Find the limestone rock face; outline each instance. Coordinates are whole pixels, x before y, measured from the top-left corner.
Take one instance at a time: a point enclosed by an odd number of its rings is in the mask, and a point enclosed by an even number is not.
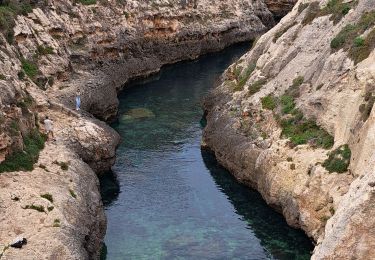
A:
[[[19,16],[16,22],[15,33],[15,44],[23,56],[28,58],[32,57],[39,46],[47,46],[53,49],[52,53],[39,57],[38,64],[43,75],[41,79],[44,87],[64,104],[73,108],[73,97],[79,88],[82,94],[82,107],[103,120],[113,119],[116,115],[118,103],[117,92],[129,78],[146,75],[158,71],[162,65],[195,58],[201,54],[218,50],[237,42],[253,39],[274,25],[274,18],[263,1],[240,0],[216,1],[203,0],[197,1],[197,5],[189,4],[184,6],[180,0],[151,2],[145,1],[111,1],[90,5],[75,4],[75,1],[49,1],[43,9],[37,8],[26,16]],[[43,78],[47,79],[54,78],[46,82]]]
[[[128,79],[146,75],[158,71],[162,65],[193,58],[205,53],[218,50],[237,42],[254,39],[275,24],[274,18],[264,1],[241,0],[215,1],[208,0],[190,1],[171,0],[149,1],[117,1],[103,0],[91,5],[83,5],[74,0],[32,1],[36,6],[27,14],[16,16],[11,34],[0,28],[0,163],[12,154],[25,148],[24,137],[36,130],[44,132],[43,120],[47,115],[53,122],[53,128],[56,140],[47,143],[32,171],[22,172],[0,173],[0,258],[9,259],[98,259],[105,230],[105,218],[98,187],[96,174],[105,174],[115,162],[115,149],[120,141],[119,135],[107,125],[93,117],[110,120],[116,117],[118,104],[117,93]],[[6,247],[17,237],[25,237],[28,242],[21,250]],[[72,110],[77,89],[81,92],[82,110],[78,112]],[[135,117],[141,115],[138,111],[129,115]],[[142,116],[154,116],[149,111]]]
[[[366,13],[374,10],[373,0],[355,2],[347,1],[351,7],[347,14],[336,17],[324,8],[327,1],[299,1],[291,12],[281,20],[278,24],[259,39],[253,49],[228,69],[223,76],[223,83],[215,89],[205,103],[208,123],[204,133],[203,143],[214,151],[219,161],[226,167],[242,182],[258,190],[266,201],[285,216],[289,224],[302,229],[317,242],[312,259],[375,259],[375,223],[372,219],[373,211],[370,205],[375,202],[373,194],[375,166],[374,110],[369,102],[374,96],[375,52],[371,46],[364,58],[355,63],[355,54],[344,49],[336,50],[332,49],[331,41],[349,24],[357,24]],[[313,121],[334,138],[333,148],[326,149],[315,147],[314,140],[302,145],[294,146],[283,134],[278,115],[282,114],[278,106],[272,111],[264,107],[265,97],[274,97],[279,99],[284,93],[297,90],[294,101],[302,116]],[[349,167],[344,173],[329,172],[323,165],[330,152],[347,143],[352,151]],[[234,73],[242,70],[243,87],[234,78]],[[363,39],[375,28],[373,23],[364,32]],[[296,88],[296,79],[302,79]]]

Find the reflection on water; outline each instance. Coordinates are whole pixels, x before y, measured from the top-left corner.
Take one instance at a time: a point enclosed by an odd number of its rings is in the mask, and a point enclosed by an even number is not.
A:
[[[106,240],[106,259],[296,259],[308,259],[312,244],[302,233],[287,226],[281,216],[270,209],[257,193],[237,183],[230,174],[220,167],[211,155],[200,151],[202,112],[200,106],[200,101],[226,67],[247,50],[248,45],[242,45],[228,49],[223,52],[206,56],[196,61],[180,63],[163,69],[158,77],[142,82],[132,83],[137,86],[124,91],[120,96],[120,120],[114,126],[124,139],[117,152],[117,161],[113,169],[115,174],[102,181],[102,194],[105,202],[108,221]]]

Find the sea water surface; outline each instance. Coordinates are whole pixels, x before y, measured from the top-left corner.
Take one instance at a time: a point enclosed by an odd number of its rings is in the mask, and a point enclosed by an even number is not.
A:
[[[112,173],[101,179],[102,195],[105,204],[108,226],[102,258],[107,260],[128,259],[300,259],[309,259],[312,248],[311,242],[302,232],[289,227],[281,215],[269,208],[257,192],[240,184],[223,168],[218,164],[213,155],[200,149],[202,130],[202,115],[201,102],[223,71],[249,49],[250,44],[241,44],[227,49],[221,52],[205,56],[193,61],[183,62],[163,68],[160,73],[141,81],[133,82],[120,96],[120,121],[112,126],[122,135],[122,142],[117,152],[117,160]]]

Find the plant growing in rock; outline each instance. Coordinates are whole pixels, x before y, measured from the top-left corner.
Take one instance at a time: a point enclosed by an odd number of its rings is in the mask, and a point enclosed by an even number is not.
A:
[[[0,173],[4,172],[21,171],[32,171],[34,167],[34,163],[38,160],[39,156],[39,152],[44,148],[44,144],[46,139],[46,137],[40,133],[37,129],[33,129],[27,136],[23,138],[24,146],[24,150],[20,151],[17,151],[6,157],[5,161],[0,164]]]
[[[63,171],[67,171],[69,168],[69,164],[65,162],[61,162],[55,161],[52,163],[60,166],[60,167]]]
[[[97,1],[95,0],[77,0],[74,2],[80,3],[84,5],[92,5],[97,3]]]
[[[46,199],[52,203],[53,203],[53,196],[51,194],[47,193],[40,195],[42,198]]]
[[[358,1],[353,1],[349,2],[344,0],[329,0],[327,4],[322,8],[320,8],[320,5],[318,1],[311,2],[308,7],[306,14],[302,22],[303,26],[304,25],[310,24],[315,18],[322,16],[330,15],[330,20],[335,24],[336,24],[354,7],[358,4]]]
[[[359,107],[359,112],[360,110],[362,120],[365,122],[369,117],[373,108],[375,101],[375,97],[372,91],[368,91],[365,96],[364,103],[362,103]]]
[[[261,99],[262,107],[264,109],[270,110],[274,110],[277,106],[277,99],[272,95],[268,95],[266,96]]]
[[[278,110],[282,113],[279,115],[277,115],[277,119],[282,129],[281,135],[285,137],[290,139],[291,145],[294,146],[304,144],[309,144],[316,147],[321,147],[325,149],[328,149],[332,147],[334,142],[333,137],[326,131],[322,128],[318,126],[314,120],[310,119],[306,119],[303,114],[296,106],[295,100],[299,95],[299,86],[303,84],[304,79],[301,75],[293,80],[292,84],[288,90],[280,98],[279,106]]]
[[[267,81],[266,79],[261,79],[259,80],[258,80],[253,83],[249,86],[248,92],[248,96],[251,96],[258,92],[262,87],[264,85],[268,82]]]
[[[54,219],[53,226],[54,227],[60,227],[61,226],[60,221],[60,219]]]
[[[30,209],[35,210],[39,212],[45,212],[44,206],[40,205],[36,205],[32,204],[33,205],[27,205],[22,209]]]
[[[256,67],[255,63],[251,63],[246,69],[244,69],[236,64],[235,63],[234,67],[229,70],[228,74],[229,82],[226,84],[231,87],[233,91],[241,91],[243,90],[245,85],[253,71],[254,71]]]
[[[324,161],[323,165],[330,173],[333,172],[341,173],[346,172],[350,163],[351,154],[351,150],[347,144],[341,146],[329,153],[329,157]]]
[[[69,191],[70,195],[74,198],[77,198],[77,196],[75,192],[71,189],[69,189]]]
[[[331,42],[331,47],[334,52],[342,49],[348,52],[350,58],[356,63],[360,62],[367,58],[375,46],[375,29],[371,29],[375,24],[375,11],[371,11],[362,15],[360,19],[357,23],[345,26]],[[365,36],[361,36],[368,30],[370,30]]]
[[[29,60],[25,59],[21,59],[21,66],[24,72],[30,79],[34,80],[36,75],[37,75],[39,70],[37,65],[33,62]]]
[[[38,45],[37,48],[37,55],[44,55],[53,54],[54,52],[53,48],[49,46]]]

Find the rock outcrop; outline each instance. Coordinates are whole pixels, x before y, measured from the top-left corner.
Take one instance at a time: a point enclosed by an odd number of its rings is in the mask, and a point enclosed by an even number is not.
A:
[[[247,0],[213,1],[206,0],[194,1],[165,0],[157,1],[61,1],[12,1],[0,1],[0,5],[17,4],[11,8],[0,8],[0,188],[0,258],[9,259],[97,259],[105,232],[105,218],[95,174],[102,174],[109,170],[115,159],[115,149],[120,140],[118,134],[104,123],[94,118],[92,114],[100,119],[110,120],[116,117],[118,104],[117,93],[129,79],[146,75],[158,71],[162,65],[188,59],[192,59],[202,54],[221,49],[233,43],[253,39],[274,25],[274,18],[264,2]],[[56,139],[43,144],[43,120],[47,116],[53,120]],[[74,106],[74,97],[78,89],[81,93],[84,112],[71,110]],[[16,237],[25,237],[28,243],[21,249],[7,247]]]
[[[40,80],[47,91],[58,98],[63,104],[72,107],[72,100],[78,88],[83,96],[83,108],[99,118],[111,121],[116,115],[118,103],[117,92],[128,79],[153,73],[159,70],[162,65],[193,58],[205,53],[219,50],[233,43],[253,39],[275,24],[273,17],[263,2],[246,0],[236,1],[218,1],[214,4],[207,0],[198,1],[196,8],[189,6],[182,8],[180,0],[150,3],[146,1],[127,1],[122,3],[111,1],[85,6],[69,1],[54,1],[42,9],[37,8],[27,15],[18,17],[15,28],[15,43],[24,57],[31,59],[40,45],[51,47],[53,51],[37,62],[45,79],[53,78],[53,82]]]
[[[312,259],[375,259],[375,222],[372,217],[374,200],[375,173],[374,104],[375,56],[373,34],[375,30],[375,10],[372,0],[358,1],[299,1],[291,12],[259,39],[253,49],[227,70],[222,79],[222,84],[215,89],[205,103],[208,123],[204,133],[203,145],[213,150],[219,161],[226,167],[242,182],[258,190],[269,204],[284,215],[290,225],[304,230],[317,244]]]
[[[266,0],[265,2],[268,8],[274,15],[276,19],[280,19],[286,15],[294,6],[297,1],[298,0]]]

